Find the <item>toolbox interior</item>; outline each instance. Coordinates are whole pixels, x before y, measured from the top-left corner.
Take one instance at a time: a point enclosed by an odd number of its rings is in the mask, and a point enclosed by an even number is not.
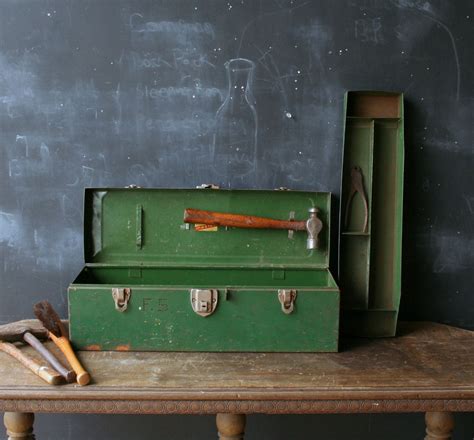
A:
[[[274,268],[269,269],[227,268],[216,268],[211,271],[207,268],[185,268],[129,267],[88,267],[84,268],[75,281],[74,285],[114,285],[127,286],[131,285],[182,286],[197,288],[204,287],[235,286],[276,287],[295,287],[338,288],[328,270],[293,270]]]
[[[397,309],[399,297],[396,273],[398,269],[395,260],[401,231],[396,228],[397,211],[400,207],[402,195],[399,190],[400,171],[401,167],[399,161],[403,161],[403,155],[399,148],[402,133],[401,108],[401,94],[377,94],[351,92],[348,97],[342,191],[340,270],[340,281],[345,293],[342,297],[344,307],[358,309]],[[349,203],[351,184],[351,171],[354,166],[361,167],[368,206],[368,228],[364,231],[365,208],[361,197],[357,192]],[[349,211],[347,224],[345,220],[346,210]]]

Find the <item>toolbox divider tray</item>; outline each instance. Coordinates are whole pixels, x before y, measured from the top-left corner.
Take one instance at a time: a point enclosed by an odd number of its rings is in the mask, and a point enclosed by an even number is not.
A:
[[[339,280],[341,285],[342,325],[343,332],[355,336],[395,336],[401,289],[401,254],[404,150],[403,129],[403,95],[399,93],[361,91],[347,93],[345,99],[345,120],[340,220]],[[364,230],[365,210],[360,193],[352,193],[352,175],[354,167],[358,167],[361,173],[368,206],[368,223]]]

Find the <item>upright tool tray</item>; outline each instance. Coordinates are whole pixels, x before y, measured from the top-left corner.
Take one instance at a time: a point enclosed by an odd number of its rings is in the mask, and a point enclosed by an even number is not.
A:
[[[338,349],[339,305],[339,289],[328,269],[329,245],[330,193],[279,191],[130,189],[87,189],[85,193],[84,225],[85,267],[68,289],[69,299],[70,336],[76,348],[86,350],[226,351],[315,352],[319,351],[332,352]],[[184,209],[191,208],[279,219],[306,220],[311,207],[317,207],[323,227],[319,235],[319,249],[307,250],[308,232],[265,229],[243,229],[235,227],[211,227],[204,225],[183,223]]]
[[[359,336],[378,337],[395,336],[401,289],[401,262],[404,150],[403,107],[403,95],[397,92],[347,92],[345,102],[345,128],[341,196],[341,206],[339,278],[342,295],[342,328],[345,333]]]

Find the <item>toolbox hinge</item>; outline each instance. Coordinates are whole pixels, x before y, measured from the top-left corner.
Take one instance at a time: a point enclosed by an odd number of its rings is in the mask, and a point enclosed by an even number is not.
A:
[[[199,315],[204,317],[208,316],[214,312],[216,308],[218,301],[218,289],[190,289],[190,295],[191,305],[194,312]]]
[[[294,308],[294,303],[296,299],[297,293],[298,292],[294,289],[279,289],[278,292],[278,299],[281,304],[282,311],[286,314],[289,314],[293,312]]]

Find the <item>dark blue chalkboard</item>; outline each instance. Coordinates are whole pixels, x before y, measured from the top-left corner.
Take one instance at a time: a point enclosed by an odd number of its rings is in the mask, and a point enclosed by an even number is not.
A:
[[[215,183],[223,187],[315,189],[339,193],[342,135],[342,100],[345,89],[397,90],[406,93],[406,151],[404,274],[402,318],[434,320],[474,328],[473,268],[474,264],[473,106],[474,92],[472,52],[474,9],[471,3],[416,0],[295,1],[111,1],[24,1],[2,0],[0,9],[0,269],[2,273],[1,323],[30,316],[33,301],[48,297],[65,315],[66,287],[83,264],[82,201],[84,186],[193,187],[202,183]],[[239,100],[240,106],[228,107]]]
[[[187,0],[0,0],[0,324],[32,316],[32,303],[47,298],[66,316],[66,288],[83,265],[82,205],[83,189],[90,186],[192,187],[211,182],[223,187],[322,190],[339,195],[343,122],[343,95],[346,90],[386,90],[406,93],[406,160],[402,319],[432,320],[474,329],[473,269],[474,265],[474,65],[472,56],[474,9],[473,1],[417,0]],[[207,438],[214,436],[212,418],[194,419],[191,425],[157,421],[158,430],[149,418],[101,419],[94,416],[56,419],[39,416],[38,432],[44,438],[130,438],[131,433],[168,438]],[[422,433],[422,417],[391,419],[366,416],[348,424],[313,418],[315,425],[326,425],[326,437],[409,438],[396,430]],[[249,419],[248,439],[308,437],[307,426],[293,418]],[[472,438],[472,419],[465,418],[454,439]]]

